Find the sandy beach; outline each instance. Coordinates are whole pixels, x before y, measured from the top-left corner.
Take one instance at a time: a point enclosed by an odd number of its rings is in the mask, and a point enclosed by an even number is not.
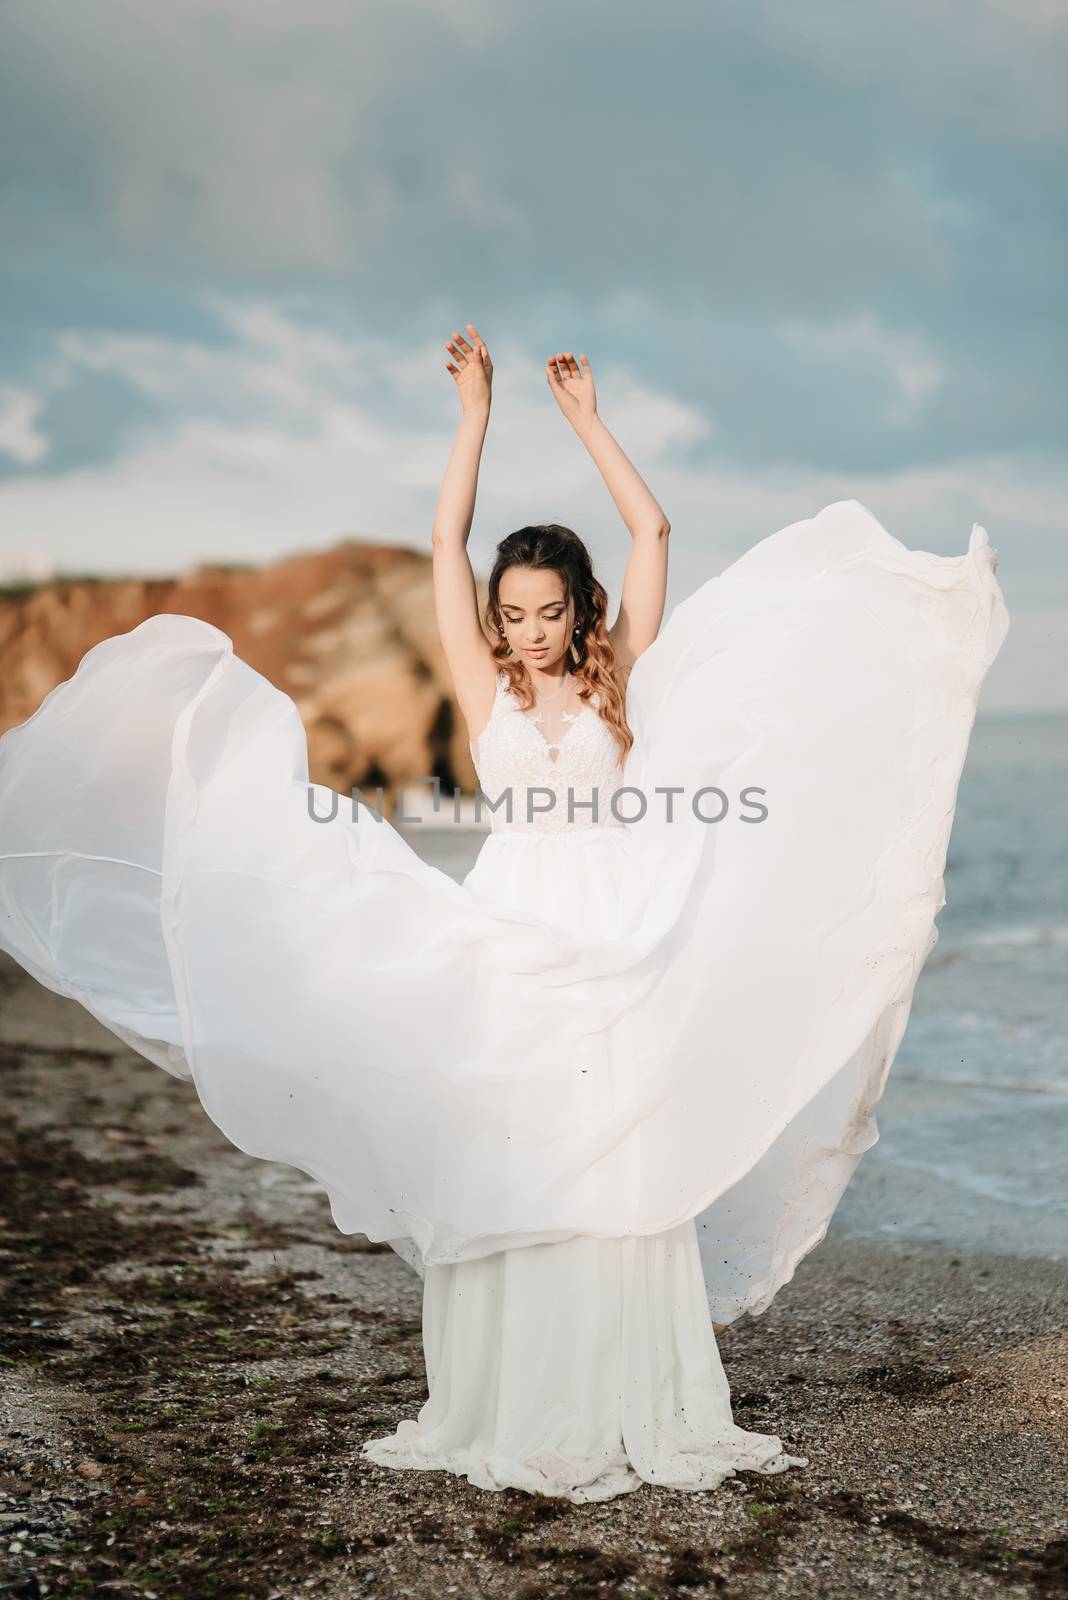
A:
[[[361,1458],[360,1442],[415,1414],[427,1394],[420,1342],[421,1283],[389,1248],[337,1232],[322,1194],[302,1173],[238,1153],[206,1117],[191,1085],[170,1078],[0,956],[0,1040],[4,1094],[2,1501],[4,1593],[263,1597],[366,1595],[436,1597],[668,1596],[1049,1595],[1068,1593],[1068,1266],[1046,1261],[827,1237],[760,1319],[744,1319],[719,1337],[739,1423],[778,1434],[812,1464],[773,1479],[745,1473],[702,1495],[646,1487],[604,1505],[578,1506],[512,1491],[492,1495],[448,1474],[393,1473]]]

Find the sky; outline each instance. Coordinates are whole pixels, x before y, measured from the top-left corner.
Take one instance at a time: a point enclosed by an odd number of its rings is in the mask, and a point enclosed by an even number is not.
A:
[[[544,362],[558,349],[589,354],[603,417],[672,522],[669,607],[760,539],[838,499],[858,498],[909,547],[962,554],[974,520],[988,529],[1012,621],[983,693],[984,710],[1068,710],[1068,406],[1066,398],[1068,7],[1043,0],[856,3],[664,0],[659,5],[489,0],[300,1],[13,0],[0,16],[0,579],[65,572],[176,574],[206,560],[261,563],[357,537],[429,550],[434,507],[459,412],[444,340],[474,321],[494,357],[494,400],[469,551],[484,575],[500,537],[527,522],[562,521],[582,534],[615,601],[630,541],[597,470],[550,396]]]

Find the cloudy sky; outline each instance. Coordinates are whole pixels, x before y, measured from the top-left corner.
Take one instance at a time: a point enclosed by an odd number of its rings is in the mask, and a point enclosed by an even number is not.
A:
[[[995,544],[1013,625],[983,698],[989,709],[1068,708],[1068,490],[1065,338],[1068,9],[1053,0],[903,0],[860,6],[829,0],[663,0],[663,4],[414,0],[224,0],[12,0],[0,17],[0,285],[0,574],[176,572],[207,559],[260,562],[356,536],[425,548],[458,409],[443,340],[474,320],[495,357],[495,400],[470,551],[485,572],[497,539],[526,521],[561,520],[581,531],[616,597],[629,543],[602,481],[549,395],[543,363],[558,348],[590,355],[604,417],[673,522],[670,605],[773,529],[855,496],[907,545],[956,555],[979,520]]]

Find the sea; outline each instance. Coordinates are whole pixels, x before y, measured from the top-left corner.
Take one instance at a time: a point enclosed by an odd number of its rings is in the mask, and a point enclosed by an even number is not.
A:
[[[879,1141],[866,1152],[829,1225],[828,1236],[927,1242],[955,1249],[1068,1259],[1068,713],[980,713],[975,722],[958,795],[945,872],[946,904],[937,917],[938,940],[917,982],[909,1022],[876,1113]],[[484,836],[484,827],[419,827],[401,829],[422,857],[460,881],[475,860]]]

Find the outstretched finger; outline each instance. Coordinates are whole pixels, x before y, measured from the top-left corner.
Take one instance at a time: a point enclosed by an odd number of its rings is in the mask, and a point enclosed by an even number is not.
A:
[[[467,359],[465,354],[462,349],[451,340],[445,342],[445,347],[456,359],[462,367],[467,364]]]
[[[571,377],[577,378],[581,376],[579,368],[571,351],[566,352],[567,371]]]

